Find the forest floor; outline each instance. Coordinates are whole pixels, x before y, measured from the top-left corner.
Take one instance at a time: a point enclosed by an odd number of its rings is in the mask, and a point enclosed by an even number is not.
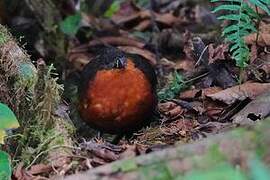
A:
[[[57,175],[69,175],[93,169],[119,160],[141,156],[150,153],[154,152],[177,151],[170,148],[176,147],[180,150],[185,144],[208,141],[200,141],[216,134],[222,134],[239,126],[247,126],[255,124],[269,115],[270,61],[269,55],[270,37],[270,18],[262,12],[262,20],[256,24],[258,31],[244,37],[244,41],[250,49],[249,61],[245,68],[238,67],[230,52],[230,45],[222,36],[222,28],[227,25],[218,20],[216,14],[211,11],[218,4],[205,1],[182,1],[178,0],[166,1],[118,1],[104,3],[105,11],[101,3],[94,3],[98,8],[89,10],[83,2],[71,1],[52,4],[50,0],[42,1],[42,6],[30,0],[19,3],[3,3],[0,15],[0,23],[7,26],[19,45],[25,49],[36,66],[53,64],[56,69],[52,77],[57,77],[56,82],[64,85],[63,92],[52,114],[68,120],[71,124],[72,133],[66,130],[68,145],[61,146],[69,150],[68,155],[63,155],[60,165],[47,162],[47,155],[56,148],[45,147],[40,137],[37,144],[30,144],[37,140],[26,141],[31,137],[24,137],[18,149],[4,147],[13,157],[21,162],[13,161],[14,171],[14,178],[21,179],[48,178]],[[112,143],[115,135],[105,134],[93,129],[82,122],[77,112],[79,75],[84,67],[96,54],[96,47],[109,45],[116,47],[125,52],[140,55],[150,62],[156,69],[158,80],[158,112],[150,125],[136,132],[130,137],[124,137],[116,143]],[[222,141],[223,137],[218,136],[213,142]],[[57,135],[53,134],[50,138],[54,140]],[[225,135],[224,139],[229,139],[231,135]],[[127,168],[135,168],[129,163]],[[230,142],[227,146],[234,146]],[[171,175],[163,179],[170,179]],[[7,145],[15,143],[10,141]],[[111,174],[116,173],[111,170]]]

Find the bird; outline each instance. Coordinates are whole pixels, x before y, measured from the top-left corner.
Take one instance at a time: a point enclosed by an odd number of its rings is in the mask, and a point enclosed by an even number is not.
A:
[[[82,70],[81,81],[79,91],[79,113],[82,120],[93,127],[102,131],[114,134],[123,133],[128,133],[138,129],[149,123],[156,109],[157,101],[156,88],[157,82],[157,78],[154,67],[149,61],[138,55],[124,52],[114,47],[105,47],[100,49],[95,58],[90,61]]]

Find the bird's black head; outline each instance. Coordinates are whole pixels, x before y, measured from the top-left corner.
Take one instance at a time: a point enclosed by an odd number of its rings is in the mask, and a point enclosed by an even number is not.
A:
[[[102,63],[104,68],[109,69],[115,68],[117,69],[121,69],[126,67],[127,63],[127,58],[124,52],[123,52],[116,48],[110,47],[101,49],[98,55],[98,59],[103,62],[99,62]]]

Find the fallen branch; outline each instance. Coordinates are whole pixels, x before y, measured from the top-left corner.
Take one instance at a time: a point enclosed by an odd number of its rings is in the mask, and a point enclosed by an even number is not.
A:
[[[269,127],[270,129],[270,118],[261,123],[249,128],[241,128],[222,134],[218,135],[190,145],[179,145],[174,148],[170,148],[160,151],[130,159],[122,160],[81,173],[66,177],[65,180],[70,180],[99,179],[148,179],[151,177],[163,177],[163,179],[174,179],[178,177],[186,177],[197,172],[209,172],[209,170],[214,169],[225,164],[239,173],[245,174],[251,170],[250,162],[257,157],[256,152],[261,149],[266,150],[259,156],[265,159],[270,152],[269,145],[270,147],[270,141],[267,140],[270,134]],[[222,169],[219,169],[221,174]],[[59,177],[54,179],[60,179]]]

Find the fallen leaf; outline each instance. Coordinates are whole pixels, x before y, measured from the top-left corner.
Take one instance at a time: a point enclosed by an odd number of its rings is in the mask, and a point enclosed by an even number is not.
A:
[[[171,70],[174,70],[176,65],[175,63],[165,58],[163,58],[159,60],[159,64],[163,66],[161,67],[165,68],[163,69],[169,71]]]
[[[267,80],[270,76],[270,55],[268,54],[264,55],[266,56],[260,57],[261,60],[262,58],[262,60],[259,66],[258,70],[261,74],[261,76],[263,80]]]
[[[258,48],[256,44],[252,44],[250,50],[251,48],[250,55],[250,64],[252,64],[258,57]]]
[[[146,30],[147,29],[151,26],[151,20],[149,19],[147,19],[142,21],[132,29],[135,29],[133,30],[140,31],[141,32]]]
[[[68,56],[68,61],[72,63],[74,68],[77,70],[81,71],[88,62],[89,64],[89,62],[93,57],[93,55],[85,52],[83,53],[70,53]]]
[[[258,120],[262,120],[269,116],[270,112],[270,94],[269,89],[266,93],[262,94],[252,101],[243,109],[235,115],[232,117],[233,123],[243,125],[253,124]]]
[[[164,24],[162,25],[172,26],[175,22],[180,21],[179,18],[175,17],[172,13],[166,13],[164,14],[156,14],[155,16],[155,20],[159,23]]]
[[[24,164],[22,163],[20,163],[14,171],[13,174],[16,179],[21,180],[31,180],[35,178],[35,177],[27,172],[23,167]]]
[[[88,45],[90,46],[90,47],[99,45],[108,44],[116,46],[133,46],[139,48],[144,48],[145,44],[132,38],[126,37],[119,37],[111,36],[109,37],[104,37],[97,39],[99,40],[94,40],[90,41]]]
[[[266,46],[270,46],[270,34],[266,33],[268,34],[264,33],[260,33],[258,36],[257,33],[252,33],[254,34],[251,34],[247,36],[244,38],[246,43],[249,44],[258,44],[258,45],[263,47]]]
[[[121,3],[120,8],[111,18],[113,22],[119,25],[122,24],[124,24],[133,20],[139,17],[140,13],[139,15],[140,9],[132,2],[134,1],[129,1]]]
[[[262,94],[267,91],[270,87],[270,83],[258,83],[246,82],[246,83],[229,88],[224,90],[217,93],[207,95],[207,97],[209,97],[213,99],[214,100],[218,100],[223,102],[229,105],[229,104],[233,104],[236,100],[240,100],[241,101],[247,98],[253,99],[259,95]]]
[[[222,91],[223,90],[219,87],[208,87],[210,88],[200,89],[193,89],[185,91],[180,94],[180,98],[183,99],[191,99],[198,98],[205,99],[206,96],[212,94]]]
[[[53,169],[51,165],[39,164],[31,166],[30,170],[28,171],[27,172],[33,175],[37,175],[43,173],[47,173],[51,171]]]
[[[165,129],[164,127],[163,133],[164,131],[165,135],[170,136],[175,135],[179,135],[183,137],[190,135],[194,129],[197,125],[195,122],[196,121],[190,120],[180,119],[170,123]]]
[[[163,114],[168,118],[170,119],[174,119],[182,115],[185,111],[182,107],[173,102],[164,102],[166,103],[161,103],[157,106],[159,107],[159,111]]]
[[[259,32],[253,33],[249,35],[248,34],[245,38],[245,42],[248,44],[253,45],[251,44],[256,45],[258,45],[263,47],[265,46],[269,46],[270,44],[270,25],[261,21],[261,23],[259,25]]]
[[[222,112],[223,112],[225,107],[223,106],[225,105],[220,105],[220,103],[214,102],[209,100],[205,100],[207,101],[204,101],[205,111],[207,112],[205,112],[207,116],[211,118],[213,120],[217,120],[219,119]]]
[[[228,53],[229,49],[229,45],[227,44],[222,44],[216,47],[215,48],[213,44],[211,44],[208,46],[209,58],[209,64],[211,64],[218,60],[226,60],[226,54]]]
[[[200,89],[190,89],[192,90],[187,90],[183,92],[181,92],[179,98],[182,99],[187,100],[191,100],[195,98],[199,98],[197,97],[201,96],[202,90]]]
[[[184,59],[175,61],[177,62],[176,63],[175,69],[179,70],[190,71],[190,70],[194,69],[195,65],[194,61],[191,60],[187,58]]]

